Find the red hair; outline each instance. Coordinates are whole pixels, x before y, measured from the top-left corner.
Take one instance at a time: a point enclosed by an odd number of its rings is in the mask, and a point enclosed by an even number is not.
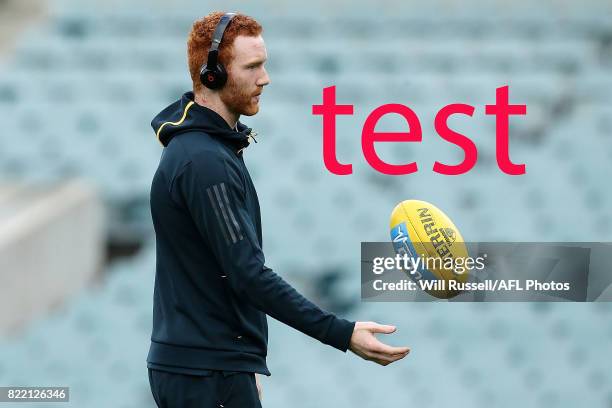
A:
[[[194,22],[191,30],[188,36],[187,45],[188,65],[193,85],[193,91],[197,92],[201,90],[203,86],[199,77],[201,66],[206,62],[214,31],[224,12],[213,12]],[[237,13],[225,30],[219,49],[219,61],[228,71],[231,64],[233,43],[236,37],[241,35],[254,37],[260,35],[263,30],[262,26],[253,18],[242,14]]]

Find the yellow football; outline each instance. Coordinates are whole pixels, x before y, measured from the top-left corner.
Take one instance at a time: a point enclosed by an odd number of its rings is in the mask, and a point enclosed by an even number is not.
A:
[[[468,259],[468,252],[461,233],[447,215],[431,203],[418,200],[407,200],[401,202],[393,209],[390,219],[390,234],[396,253],[409,256],[412,260],[413,271],[405,271],[415,282],[424,281],[419,285],[428,293],[438,298],[448,299],[455,296],[460,292],[449,289],[448,282],[452,280],[460,282],[466,282],[469,274],[465,268],[457,267]]]

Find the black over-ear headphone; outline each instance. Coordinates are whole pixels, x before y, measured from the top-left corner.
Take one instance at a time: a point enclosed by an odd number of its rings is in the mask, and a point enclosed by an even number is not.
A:
[[[226,13],[221,18],[215,29],[208,54],[207,61],[201,68],[200,73],[200,80],[204,86],[210,89],[219,89],[223,87],[227,80],[227,72],[222,64],[218,60],[219,53],[218,49],[226,29],[229,24],[236,14],[234,13]]]

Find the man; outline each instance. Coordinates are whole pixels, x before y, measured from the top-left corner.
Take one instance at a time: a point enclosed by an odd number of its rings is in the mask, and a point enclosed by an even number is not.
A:
[[[213,13],[194,23],[188,39],[188,62],[194,88],[155,117],[152,122],[157,138],[165,147],[151,186],[151,210],[156,233],[157,257],[154,297],[154,317],[150,351],[148,357],[149,377],[153,395],[159,407],[260,407],[256,374],[271,375],[266,365],[267,343],[267,314],[320,341],[344,352],[349,349],[363,358],[385,365],[405,357],[409,351],[407,347],[390,347],[377,340],[373,333],[392,333],[396,328],[369,322],[350,322],[320,309],[305,298],[265,265],[262,249],[262,235],[259,204],[255,189],[243,160],[243,154],[253,137],[251,130],[238,121],[241,115],[253,116],[259,111],[259,97],[270,82],[265,66],[267,55],[259,24],[249,16]]]

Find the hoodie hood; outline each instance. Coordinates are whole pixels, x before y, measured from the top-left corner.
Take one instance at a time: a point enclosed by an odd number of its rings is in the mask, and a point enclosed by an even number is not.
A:
[[[230,128],[226,121],[217,113],[210,109],[195,103],[193,92],[186,92],[181,98],[167,107],[153,118],[151,125],[156,134],[158,140],[165,148],[169,143],[173,137],[180,133],[191,131],[199,131],[220,139],[225,142],[235,147],[237,154],[250,144],[250,140],[255,134],[251,129],[238,121],[236,130]]]

